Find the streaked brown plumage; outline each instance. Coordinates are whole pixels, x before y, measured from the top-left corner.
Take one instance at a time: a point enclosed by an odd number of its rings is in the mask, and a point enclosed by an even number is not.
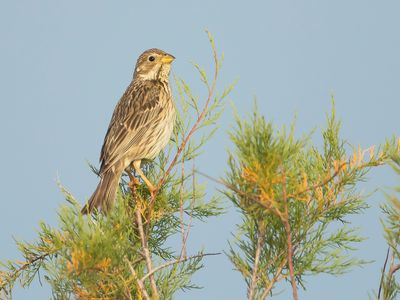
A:
[[[141,159],[154,159],[161,150],[165,147],[169,140],[172,132],[175,120],[175,110],[168,79],[170,70],[170,64],[174,60],[173,56],[158,49],[148,49],[138,58],[132,81],[118,103],[115,109],[105,137],[100,157],[101,166],[100,171],[101,180],[86,206],[82,210],[83,215],[92,212],[94,208],[104,211],[109,210],[114,201],[122,172],[132,163],[136,171],[142,178],[152,192],[154,188],[150,181],[146,178],[140,168]]]

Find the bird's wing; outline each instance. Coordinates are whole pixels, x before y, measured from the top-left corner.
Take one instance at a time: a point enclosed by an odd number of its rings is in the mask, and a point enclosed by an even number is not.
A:
[[[128,150],[136,144],[140,143],[147,130],[151,127],[151,124],[161,112],[163,108],[161,100],[163,90],[160,86],[148,85],[137,86],[131,85],[127,90],[120,100],[115,109],[107,132],[105,138],[100,157],[101,165],[100,172],[102,173],[106,171],[124,156]]]

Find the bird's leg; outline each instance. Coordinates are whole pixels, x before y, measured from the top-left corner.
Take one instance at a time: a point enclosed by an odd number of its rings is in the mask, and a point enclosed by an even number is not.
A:
[[[130,179],[130,183],[129,181],[128,186],[129,187],[132,193],[134,193],[136,189],[136,185],[137,187],[139,184],[139,180],[132,174],[131,169],[130,171],[128,167],[125,171],[126,171]]]
[[[153,197],[154,193],[156,190],[156,189],[152,183],[150,181],[144,174],[140,167],[141,161],[142,160],[137,160],[133,162],[133,166],[135,170],[140,176],[143,180],[147,186],[149,190],[152,197]]]

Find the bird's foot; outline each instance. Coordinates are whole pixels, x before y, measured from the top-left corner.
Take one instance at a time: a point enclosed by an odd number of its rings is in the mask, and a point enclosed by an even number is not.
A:
[[[129,180],[128,186],[132,192],[133,193],[135,192],[137,187],[140,183],[138,179],[137,178],[133,176],[129,176],[130,178],[130,182]]]
[[[156,195],[157,191],[157,188],[153,187],[155,186],[150,186],[152,187],[149,187],[149,191],[150,193],[151,199],[154,199]]]

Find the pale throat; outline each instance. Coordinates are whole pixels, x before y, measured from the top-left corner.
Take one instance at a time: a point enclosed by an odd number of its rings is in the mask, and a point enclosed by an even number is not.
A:
[[[140,68],[136,69],[137,76],[141,78],[143,80],[159,80],[163,81],[168,82],[169,75],[170,71],[170,65],[164,64],[159,68],[153,68],[149,70],[146,72],[141,72]]]

